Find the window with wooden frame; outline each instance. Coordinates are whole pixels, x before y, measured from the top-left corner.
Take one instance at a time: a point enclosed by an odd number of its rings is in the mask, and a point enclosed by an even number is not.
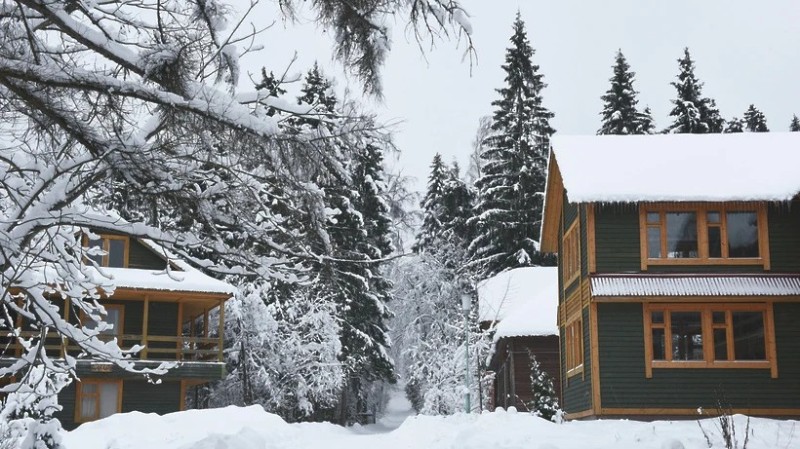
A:
[[[576,222],[565,232],[562,245],[562,256],[561,261],[564,280],[564,287],[580,275],[580,234],[577,219]]]
[[[766,210],[764,204],[750,203],[675,203],[665,204],[641,205],[640,213],[642,269],[649,265],[679,264],[698,265],[724,265],[728,264],[749,265],[763,265],[765,269],[769,269],[768,242]]]
[[[757,368],[772,369],[773,378],[777,376],[771,304],[646,304],[644,308],[645,340],[645,353],[648,377],[652,377],[652,368]]]
[[[90,239],[84,236],[84,246],[87,248],[98,248],[106,253],[104,254],[87,255],[86,257],[95,262],[98,266],[116,268],[126,268],[128,265],[128,260],[130,241],[128,236],[116,235],[101,235],[99,239]]]
[[[571,376],[583,372],[583,334],[582,321],[578,319],[568,324],[565,328],[566,364],[567,376]]]
[[[107,417],[113,414],[121,412],[122,392],[122,380],[110,380],[82,379],[77,385],[77,391],[75,413],[75,421],[79,423],[91,421]]]
[[[107,314],[103,317],[103,322],[114,326],[100,331],[100,336],[105,336],[120,337],[124,332],[124,305],[120,304],[104,304],[103,306]],[[81,310],[80,316],[82,324],[90,329],[94,329],[98,324]]]

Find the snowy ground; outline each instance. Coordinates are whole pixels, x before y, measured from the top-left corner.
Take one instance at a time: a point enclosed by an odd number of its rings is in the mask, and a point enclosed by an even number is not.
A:
[[[345,428],[330,424],[290,424],[256,406],[244,408],[232,407],[221,409],[182,412],[162,416],[138,413],[119,414],[97,422],[88,423],[69,433],[65,439],[68,449],[388,449],[687,449],[704,449],[709,447],[696,421],[662,422],[647,423],[619,420],[574,422],[554,424],[523,413],[501,412],[443,417],[411,416],[409,404],[401,397],[395,397],[390,403],[385,417],[374,425]],[[749,449],[787,449],[800,448],[800,429],[795,421],[752,419]],[[713,419],[702,422],[715,447],[724,447]],[[737,427],[743,440],[746,418],[738,416]]]

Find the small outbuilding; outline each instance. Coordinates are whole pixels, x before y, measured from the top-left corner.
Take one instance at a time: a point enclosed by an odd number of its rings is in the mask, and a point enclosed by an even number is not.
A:
[[[558,267],[526,267],[506,271],[484,281],[478,285],[479,307],[479,319],[483,328],[493,330],[493,350],[489,364],[489,370],[495,373],[491,395],[491,408],[516,406],[518,410],[528,410],[528,405],[533,399],[531,376],[531,356],[535,356],[541,367],[553,380],[555,391],[559,399],[561,394],[559,359],[559,338],[557,322],[557,303],[553,300],[558,297]]]

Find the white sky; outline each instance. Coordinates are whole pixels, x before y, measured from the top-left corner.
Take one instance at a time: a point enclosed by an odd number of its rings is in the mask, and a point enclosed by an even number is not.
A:
[[[471,17],[478,60],[470,75],[470,62],[462,60],[464,44],[457,48],[456,40],[442,42],[423,55],[400,21],[395,25],[392,51],[382,72],[385,100],[373,108],[386,121],[397,122],[396,141],[402,152],[393,169],[417,178],[416,188],[423,189],[432,155],[439,151],[447,161],[457,159],[465,168],[479,118],[492,113],[491,102],[497,98],[495,89],[503,85],[503,62],[516,10],[521,10],[535,54],[534,63],[539,64],[548,86],[543,93],[545,105],[557,115],[552,123],[559,134],[594,134],[599,125],[600,97],[608,87],[615,50],[621,47],[636,75],[640,104],[651,106],[658,130],[666,126],[675,89],[669,84],[678,72],[677,60],[688,45],[697,66],[696,75],[705,83],[704,94],[715,99],[724,117],[741,116],[751,102],[766,114],[771,131],[786,131],[793,113],[800,114],[800,3],[796,0],[772,0],[761,2],[733,0],[649,0],[559,1],[461,0]],[[333,63],[329,35],[308,20],[298,26],[279,22],[258,39],[266,48],[243,62],[244,71],[255,72],[262,64],[281,72],[297,49],[298,58],[293,70],[304,72],[317,59],[329,74],[338,78],[338,90],[361,91],[357,81],[345,78],[337,64]],[[275,20],[277,9],[273,2],[266,0],[251,19],[263,27]]]

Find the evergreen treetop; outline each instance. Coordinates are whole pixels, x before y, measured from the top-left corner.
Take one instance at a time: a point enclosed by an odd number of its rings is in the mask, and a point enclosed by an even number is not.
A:
[[[743,118],[746,130],[750,132],[769,132],[764,114],[752,104],[751,104],[745,112]]]
[[[609,79],[611,85],[608,91],[600,98],[605,102],[601,114],[601,127],[596,133],[600,135],[613,134],[636,134],[643,133],[642,119],[647,120],[636,108],[638,101],[636,97],[638,92],[634,89],[633,84],[635,73],[631,71],[629,66],[622,52],[618,50],[613,68],[613,76]]]
[[[695,66],[688,49],[684,48],[684,57],[678,60],[680,68],[677,81],[670,83],[677,90],[677,98],[671,102],[675,105],[669,115],[675,119],[667,130],[673,133],[718,133],[723,131],[724,123],[714,100],[702,96],[703,83],[699,81],[695,75]]]
[[[789,128],[790,132],[796,132],[800,131],[800,119],[798,119],[797,115],[793,115]]]
[[[650,107],[648,106],[639,114],[638,121],[638,125],[637,134],[653,134],[655,130],[655,124]]]
[[[436,153],[433,158],[431,165],[431,170],[428,180],[426,193],[420,205],[422,209],[423,219],[420,229],[416,237],[416,241],[412,248],[416,253],[431,248],[443,229],[443,224],[441,220],[442,210],[442,199],[449,176],[448,171],[444,163],[440,154]]]
[[[491,103],[495,107],[491,134],[486,138],[481,157],[485,161],[480,178],[475,183],[479,193],[476,215],[469,222],[476,230],[476,235],[469,247],[470,265],[486,277],[506,269],[539,264],[543,256],[537,251],[550,136],[555,132],[548,121],[555,115],[542,105],[541,91],[546,86],[537,66],[532,63],[533,50],[528,41],[524,23],[518,12],[513,27],[513,35],[502,67],[506,74],[504,87],[497,90],[501,98]]]
[[[744,121],[736,117],[734,117],[728,121],[726,127],[724,131],[726,133],[739,133],[744,132],[744,128],[745,124]]]

